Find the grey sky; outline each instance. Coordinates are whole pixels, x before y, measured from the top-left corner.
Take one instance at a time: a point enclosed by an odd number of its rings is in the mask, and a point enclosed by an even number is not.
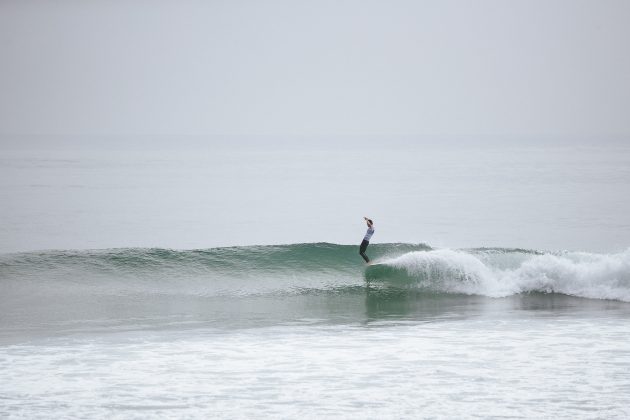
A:
[[[12,136],[26,134],[53,135],[351,135],[617,137],[630,137],[630,1],[264,1],[0,1],[0,142],[9,142]]]

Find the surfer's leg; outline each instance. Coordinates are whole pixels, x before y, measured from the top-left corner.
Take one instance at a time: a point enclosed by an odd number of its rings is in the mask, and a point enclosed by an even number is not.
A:
[[[368,245],[369,245],[369,242],[365,240],[363,240],[360,246],[359,254],[360,254],[367,264],[370,261],[368,257],[365,253],[366,250]]]

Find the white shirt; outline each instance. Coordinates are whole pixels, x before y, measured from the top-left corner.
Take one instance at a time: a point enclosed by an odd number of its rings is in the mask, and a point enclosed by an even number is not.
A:
[[[374,233],[374,229],[373,227],[369,227],[367,230],[366,234],[364,238],[364,240],[369,241]]]

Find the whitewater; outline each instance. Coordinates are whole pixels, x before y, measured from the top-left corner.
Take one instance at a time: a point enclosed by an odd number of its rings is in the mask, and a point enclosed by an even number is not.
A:
[[[425,252],[412,252],[393,258],[388,258],[378,263],[381,267],[369,269],[367,278],[378,277],[382,273],[389,273],[395,278],[405,277],[417,287],[430,291],[449,293],[477,294],[493,297],[503,297],[515,294],[536,292],[547,293],[557,293],[588,298],[630,301],[630,250],[615,254],[597,254],[581,252],[570,252],[548,253],[537,251],[502,249],[487,249],[467,251],[458,251],[445,249]]]

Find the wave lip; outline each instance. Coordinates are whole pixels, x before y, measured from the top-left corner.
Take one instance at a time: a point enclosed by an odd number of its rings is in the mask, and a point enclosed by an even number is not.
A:
[[[494,297],[501,297],[530,292],[557,293],[580,297],[599,299],[609,299],[630,302],[630,249],[616,254],[598,254],[573,252],[553,253],[543,253],[520,250],[495,250],[482,249],[467,251],[442,249],[423,252],[410,252],[395,258],[387,259],[367,268],[366,273],[367,280],[391,280],[405,283],[429,292],[446,293],[476,294]]]
[[[53,270],[69,272],[73,270],[102,274],[123,275],[152,275],[157,273],[180,274],[207,274],[211,272],[221,273],[229,277],[249,273],[256,275],[267,273],[324,272],[356,271],[363,263],[358,253],[358,246],[327,243],[304,243],[300,244],[240,246],[189,250],[180,250],[157,248],[128,248],[85,250],[55,250],[17,253],[0,255],[0,276],[4,273],[34,274]],[[401,255],[407,252],[432,249],[425,244],[410,244],[392,243],[390,244],[375,244],[370,247],[370,252],[379,255]]]

